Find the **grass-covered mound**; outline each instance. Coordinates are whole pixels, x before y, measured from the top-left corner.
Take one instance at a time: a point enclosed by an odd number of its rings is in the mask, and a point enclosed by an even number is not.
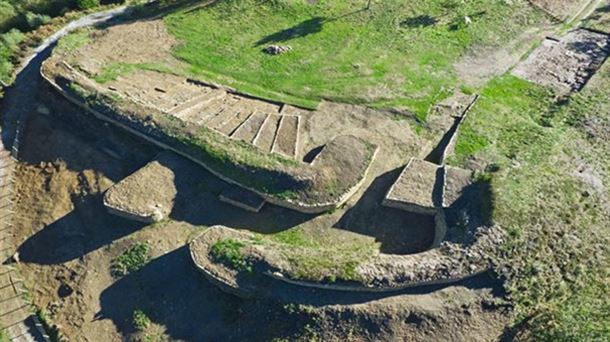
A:
[[[374,2],[368,10],[366,0],[334,1],[303,1],[299,0],[257,1],[250,0],[236,1],[226,0],[193,10],[179,11],[164,17],[171,33],[184,43],[175,49],[175,56],[190,64],[190,71],[203,78],[232,86],[240,90],[256,95],[312,108],[323,98],[341,102],[386,106],[405,106],[424,119],[431,105],[451,93],[451,88],[460,87],[453,65],[471,48],[479,46],[499,46],[516,37],[523,29],[539,19],[540,14],[524,1],[463,1],[455,0],[401,1],[395,0]],[[280,56],[271,56],[261,51],[270,44],[289,45],[293,50]]]
[[[221,226],[214,226],[203,232],[190,243],[190,252],[196,266],[217,285],[231,293],[248,291],[265,288],[269,284],[240,283],[244,276],[266,275],[276,279],[304,286],[349,291],[393,291],[423,284],[449,282],[465,278],[489,269],[489,251],[493,249],[498,237],[498,231],[493,229],[484,229],[475,241],[467,246],[448,244],[440,248],[412,255],[393,255],[380,253],[378,244],[356,240],[340,240],[315,237],[306,228],[298,227],[271,235],[253,234]]]

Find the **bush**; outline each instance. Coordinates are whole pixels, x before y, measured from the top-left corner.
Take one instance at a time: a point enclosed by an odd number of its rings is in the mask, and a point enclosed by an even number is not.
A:
[[[24,35],[18,30],[14,29],[4,34],[0,35],[0,79],[4,82],[8,82],[11,76],[13,68],[13,64],[12,59],[15,54],[19,48],[19,45],[24,38]]]
[[[84,10],[94,8],[99,6],[100,5],[100,1],[98,0],[76,0],[76,1],[78,8]]]
[[[149,246],[144,243],[137,243],[131,247],[124,252],[119,256],[113,260],[111,267],[111,273],[116,277],[120,277],[139,270],[150,260],[149,251]]]
[[[4,31],[8,29],[13,25],[18,14],[16,10],[9,2],[1,1],[0,4],[0,30]]]
[[[212,257],[218,262],[222,263],[239,271],[245,271],[252,272],[252,266],[242,253],[242,248],[246,246],[243,242],[232,239],[222,239],[212,245],[210,253]]]
[[[145,330],[150,326],[151,322],[150,318],[141,310],[135,310],[133,313],[132,322],[136,330],[140,331],[140,332]]]
[[[26,12],[25,17],[26,22],[28,26],[31,30],[33,30],[44,24],[48,23],[51,19],[48,15],[44,15],[31,12]]]
[[[0,342],[10,342],[8,335],[9,334],[6,334],[5,330],[0,328]]]

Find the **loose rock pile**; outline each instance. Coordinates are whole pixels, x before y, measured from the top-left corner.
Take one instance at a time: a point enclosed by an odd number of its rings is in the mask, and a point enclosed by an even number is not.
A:
[[[271,55],[279,55],[290,51],[293,49],[289,46],[273,45],[270,45],[264,49],[265,52]]]

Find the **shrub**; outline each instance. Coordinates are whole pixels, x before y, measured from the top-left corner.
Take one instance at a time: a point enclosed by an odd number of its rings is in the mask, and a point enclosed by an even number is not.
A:
[[[31,12],[26,12],[25,16],[25,20],[28,26],[31,30],[33,30],[44,24],[48,23],[51,19],[48,15],[39,14]]]
[[[242,253],[242,248],[245,247],[245,243],[232,239],[221,239],[212,245],[210,253],[213,258],[218,262],[222,263],[239,271],[245,271],[252,272],[252,266]]]
[[[76,1],[78,8],[85,10],[97,7],[100,5],[100,1],[98,0],[76,0]]]
[[[14,7],[11,3],[3,1],[0,4],[0,28],[2,31],[6,30],[12,26],[15,22],[18,13]]]
[[[136,330],[140,331],[140,332],[145,330],[150,326],[151,322],[150,318],[141,310],[134,310],[132,318],[132,322]]]
[[[14,29],[10,31],[1,35],[0,36],[0,80],[7,82],[9,81],[13,68],[13,64],[12,59],[15,54],[19,49],[19,45],[24,38],[24,36],[18,29]]]
[[[137,243],[131,247],[124,252],[119,256],[113,260],[111,267],[111,273],[116,277],[120,277],[139,270],[150,260],[149,251],[149,246],[144,243]]]
[[[4,329],[0,329],[0,342],[10,342],[9,338]]]

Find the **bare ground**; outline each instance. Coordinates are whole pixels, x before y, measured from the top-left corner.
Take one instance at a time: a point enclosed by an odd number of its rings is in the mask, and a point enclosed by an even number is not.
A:
[[[477,87],[481,86],[494,77],[502,74],[518,63],[520,59],[531,47],[535,43],[552,32],[552,27],[547,27],[534,30],[529,30],[524,32],[507,46],[502,47],[498,46],[494,47],[476,47],[472,49],[458,62],[454,66],[459,77],[466,85]]]
[[[268,296],[254,301],[242,301],[221,292],[198,273],[190,262],[185,243],[200,230],[199,226],[221,223],[262,232],[282,230],[307,221],[320,238],[338,233],[344,239],[352,235],[361,238],[382,232],[364,229],[376,218],[357,216],[367,212],[337,213],[312,218],[270,206],[256,216],[218,202],[217,195],[224,185],[210,176],[204,176],[197,189],[204,194],[201,201],[190,201],[184,193],[176,199],[182,204],[171,215],[173,220],[147,227],[106,214],[101,204],[102,192],[155,156],[156,150],[95,121],[67,124],[55,118],[37,115],[30,122],[22,149],[22,162],[18,167],[17,242],[21,256],[20,268],[36,305],[44,309],[68,340],[87,341],[113,341],[145,339],[148,335],[169,340],[201,341],[206,340],[254,340],[267,341],[275,337],[314,337],[327,341],[433,341],[446,336],[480,341],[495,340],[502,332],[511,315],[495,304],[500,299],[490,293],[493,285],[477,282],[442,288],[431,288],[384,297],[313,292],[292,286],[271,284]],[[109,272],[112,260],[137,241],[146,242],[151,246],[152,261],[139,271],[116,280]],[[48,93],[44,98],[52,113],[77,118],[79,113]],[[136,332],[131,322],[134,310],[143,310],[155,323],[144,332]],[[390,185],[398,169],[373,181],[373,198],[384,196],[384,187]],[[411,248],[393,243],[414,243],[401,236],[378,237],[386,242],[386,248]],[[125,145],[130,146],[128,155],[118,156],[113,150]],[[364,204],[360,200],[355,206],[372,206],[376,200]],[[388,213],[381,213],[379,218],[392,220]],[[341,229],[328,229],[336,221]],[[396,224],[405,219],[396,213]],[[358,232],[345,234],[345,228]],[[386,232],[398,232],[395,227]]]
[[[575,15],[585,4],[589,2],[589,0],[529,0],[529,2],[538,7],[544,10],[556,18],[563,20],[567,19],[571,16]]]

